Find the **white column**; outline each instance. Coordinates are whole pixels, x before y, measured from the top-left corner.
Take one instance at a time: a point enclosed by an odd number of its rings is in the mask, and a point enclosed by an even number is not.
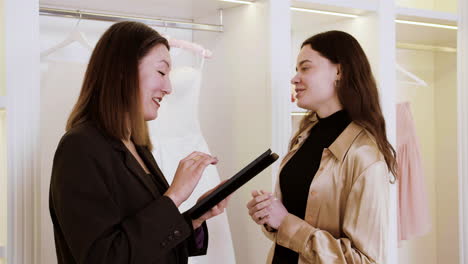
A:
[[[396,99],[396,48],[395,13],[395,5],[394,1],[379,1],[378,20],[378,31],[379,37],[378,52],[379,56],[378,69],[378,85],[380,89],[380,96],[382,109],[386,122],[387,137],[396,150],[396,109],[395,105]],[[390,194],[390,220],[388,258],[386,263],[398,263],[397,236],[397,216],[396,184],[392,184]]]
[[[465,0],[458,0],[458,38],[457,51],[458,49],[457,59],[458,63],[457,67],[458,83],[458,163],[459,185],[459,207],[460,253],[460,264],[468,264],[468,228],[465,224],[468,219],[468,76],[467,78],[468,70],[468,2]]]
[[[272,150],[280,155],[280,159],[287,153],[287,147],[291,134],[290,98],[291,60],[291,25],[290,0],[269,0],[269,24],[268,22],[270,40],[269,63],[269,84],[271,88],[272,104]],[[275,184],[276,176],[279,168],[280,160],[279,160],[272,165],[273,186]]]
[[[7,263],[15,264],[26,263],[36,263],[36,240],[37,236],[36,203],[39,199],[36,179],[39,173],[37,158],[38,149],[40,80],[39,79],[39,22],[38,18],[39,0],[5,0],[5,4],[6,46],[6,90],[8,95],[7,110],[7,137],[8,215]]]

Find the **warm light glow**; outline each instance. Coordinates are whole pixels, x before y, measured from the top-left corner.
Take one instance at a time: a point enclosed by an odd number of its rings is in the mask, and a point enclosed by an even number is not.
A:
[[[397,23],[406,24],[423,26],[439,28],[452,29],[456,30],[459,28],[456,26],[445,25],[432,23],[419,22],[403,20],[395,20]]]
[[[228,2],[234,3],[245,4],[252,4],[254,3],[250,1],[236,0],[221,0],[219,1]]]
[[[304,116],[308,114],[308,112],[291,112],[291,116]]]
[[[357,15],[351,14],[342,13],[326,11],[317,10],[301,8],[293,7],[289,8],[294,11],[306,12],[313,13],[321,14],[338,16],[354,18],[358,17]]]

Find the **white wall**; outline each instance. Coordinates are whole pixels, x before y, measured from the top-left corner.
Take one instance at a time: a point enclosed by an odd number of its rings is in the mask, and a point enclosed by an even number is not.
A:
[[[459,225],[458,179],[457,152],[459,144],[457,140],[457,57],[456,53],[440,53],[435,53],[435,88],[436,150],[436,175],[437,217],[438,263],[459,263],[459,247],[455,246],[459,240]]]
[[[0,56],[1,60],[0,61],[0,96],[2,96],[6,95],[5,70],[5,21],[3,18],[4,16],[4,0],[0,0],[0,16],[2,19],[0,19]]]
[[[218,168],[221,178],[230,177],[253,158],[271,146],[271,92],[268,86],[268,48],[267,13],[265,1],[257,1],[255,5],[246,5],[224,10],[224,32],[214,39],[212,33],[194,32],[194,40],[198,43],[213,50],[214,58],[206,65],[200,99],[201,103],[200,114],[202,129],[212,152],[220,158]],[[264,263],[271,243],[262,233],[259,227],[249,217],[246,205],[251,198],[251,190],[258,189],[271,190],[272,182],[270,170],[267,169],[235,193],[227,210],[233,238],[237,263],[253,264]],[[204,18],[203,23],[213,18]]]
[[[457,84],[458,86],[457,93],[458,134],[458,162],[459,184],[458,188],[459,194],[459,226],[460,264],[468,264],[468,229],[466,225],[466,219],[468,219],[468,186],[467,182],[468,176],[468,103],[468,75],[467,77],[468,66],[468,1],[460,1],[458,7],[458,16],[457,63]]]
[[[6,111],[0,109],[0,247],[6,246],[7,238],[7,172],[6,151],[6,147],[7,143],[6,138]],[[0,257],[0,264],[2,264],[2,257]]]
[[[38,0],[5,0],[4,7],[5,35],[5,63],[6,88],[8,95],[7,155],[8,177],[8,227],[7,258],[9,263],[35,263],[35,252],[37,223],[36,222],[36,183],[38,175],[38,161],[39,109],[39,56],[38,37],[39,33],[38,22]]]
[[[6,147],[7,146],[6,135],[6,113],[5,109],[0,109],[0,247],[5,247],[7,243],[7,174]],[[4,19],[0,19],[0,96],[6,96],[5,69],[5,62],[4,58],[5,54],[5,23]],[[3,18],[4,10],[3,4],[4,0],[0,0],[0,17]],[[0,255],[0,264],[4,264],[2,258]]]

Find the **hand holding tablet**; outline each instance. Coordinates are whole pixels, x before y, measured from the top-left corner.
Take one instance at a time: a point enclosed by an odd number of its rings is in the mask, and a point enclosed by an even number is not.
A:
[[[215,190],[205,197],[201,199],[190,209],[187,212],[192,219],[197,219],[235,191],[250,180],[261,172],[275,161],[280,157],[269,149],[261,155],[232,177],[228,180],[216,188]]]

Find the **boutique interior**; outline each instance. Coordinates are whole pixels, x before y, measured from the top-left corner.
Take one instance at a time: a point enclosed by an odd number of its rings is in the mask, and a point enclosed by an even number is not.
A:
[[[468,263],[464,252],[460,178],[468,171],[460,163],[465,160],[468,147],[461,142],[460,93],[460,46],[461,0],[288,0],[225,1],[221,0],[141,0],[133,1],[3,0],[0,42],[2,55],[0,97],[0,264],[28,263],[57,264],[52,224],[49,212],[49,186],[54,153],[65,130],[66,121],[78,96],[87,64],[93,48],[105,30],[118,21],[133,20],[148,24],[169,39],[174,70],[173,81],[174,96],[189,101],[172,106],[170,99],[158,118],[149,125],[156,150],[153,154],[165,173],[172,174],[177,167],[166,159],[182,158],[193,149],[185,149],[192,144],[219,157],[219,164],[206,172],[205,181],[184,206],[188,209],[203,192],[231,176],[268,148],[284,156],[288,142],[307,111],[296,106],[290,79],[295,75],[296,59],[303,41],[314,34],[330,30],[340,30],[352,34],[363,47],[369,59],[378,84],[390,142],[396,146],[399,136],[412,132],[398,126],[409,118],[415,132],[423,172],[416,181],[401,181],[393,187],[391,230],[393,235],[387,263],[414,264],[443,264]],[[246,208],[252,190],[273,190],[278,168],[277,164],[266,170],[235,192],[223,217],[211,222],[210,245],[207,256],[190,258],[188,263],[237,263],[248,264],[265,263],[271,242],[251,219]],[[416,219],[402,221],[413,221],[420,229],[402,234],[400,203],[410,198],[399,195],[402,188],[416,199],[408,210],[419,209]],[[187,131],[191,131],[193,138],[187,143],[182,141]],[[465,40],[468,31],[467,12],[465,20]],[[157,152],[168,147],[167,153]]]

